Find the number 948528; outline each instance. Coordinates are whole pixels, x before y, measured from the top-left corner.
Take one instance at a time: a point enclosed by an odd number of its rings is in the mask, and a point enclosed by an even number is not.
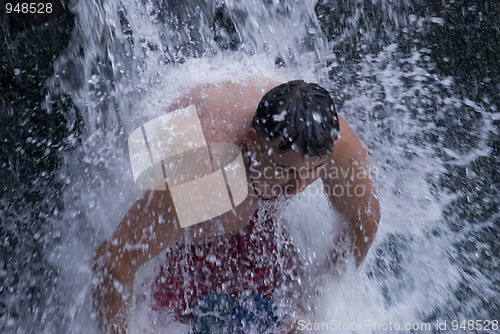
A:
[[[5,9],[7,14],[13,13],[22,14],[48,14],[52,13],[53,9],[52,3],[14,3],[16,4],[10,3],[5,3]]]

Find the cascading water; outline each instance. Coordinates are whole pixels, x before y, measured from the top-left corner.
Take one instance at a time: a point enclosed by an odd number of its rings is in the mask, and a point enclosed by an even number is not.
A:
[[[319,184],[279,207],[279,225],[290,230],[293,242],[300,248],[306,274],[299,281],[314,316],[297,320],[303,332],[384,332],[390,322],[397,332],[479,332],[463,320],[491,321],[500,320],[498,267],[499,251],[498,175],[500,64],[493,55],[500,49],[498,4],[488,1],[474,7],[451,1],[438,4],[432,1],[285,1],[263,0],[205,1],[80,1],[72,9],[74,25],[67,23],[67,47],[42,48],[38,53],[58,56],[47,62],[14,56],[23,53],[32,33],[43,35],[50,25],[15,34],[7,31],[5,20],[1,22],[9,52],[2,55],[2,169],[0,293],[0,331],[23,333],[88,333],[97,332],[91,306],[91,260],[96,247],[109,237],[140,193],[133,182],[127,151],[127,137],[139,124],[162,114],[181,92],[201,83],[228,80],[241,81],[259,75],[319,82],[331,91],[339,110],[368,147],[383,215],[377,236],[363,267],[319,272],[315,264],[320,263],[341,222],[318,191]],[[187,333],[187,327],[150,310],[151,283],[162,259],[155,259],[139,272],[134,290],[147,298],[138,303],[131,317],[131,330],[147,329],[159,333]],[[477,62],[459,54],[460,43],[455,41],[467,26],[493,42],[476,50]],[[44,87],[37,94],[28,92],[30,79]],[[459,67],[461,63],[479,68],[476,77]],[[463,32],[465,45],[475,45],[474,36]],[[46,73],[36,72],[29,61],[46,68]],[[404,329],[406,323],[421,328]]]

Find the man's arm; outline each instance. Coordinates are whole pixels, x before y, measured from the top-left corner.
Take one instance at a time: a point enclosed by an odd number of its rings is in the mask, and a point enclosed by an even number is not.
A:
[[[332,204],[348,221],[349,225],[348,232],[353,242],[353,249],[357,267],[361,264],[366,255],[375,236],[380,218],[380,206],[370,173],[370,166],[368,162],[366,150],[358,137],[352,130],[346,121],[339,114],[340,135],[334,146],[331,159],[327,164],[326,172],[322,177],[324,189]]]
[[[93,270],[98,279],[93,295],[99,326],[105,333],[125,333],[126,317],[126,312],[133,283],[137,269],[167,247],[171,245],[182,235],[183,231],[178,225],[177,219],[169,191],[146,191],[141,199],[137,200],[122,220],[112,237],[101,245],[95,252]]]

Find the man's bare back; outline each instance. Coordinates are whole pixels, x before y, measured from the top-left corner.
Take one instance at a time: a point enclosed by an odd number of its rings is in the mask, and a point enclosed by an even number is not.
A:
[[[256,108],[263,95],[270,89],[280,83],[267,78],[260,79],[242,83],[226,82],[198,86],[187,92],[168,108],[167,113],[190,106],[196,107],[207,143],[226,143],[242,148],[246,134],[251,126],[252,119]],[[249,196],[232,211],[205,222],[186,228],[184,235],[195,243],[209,242],[221,238],[227,238],[236,234],[246,226],[254,213],[258,208],[258,201],[253,196]],[[253,193],[250,184],[249,174],[247,175],[248,193]]]

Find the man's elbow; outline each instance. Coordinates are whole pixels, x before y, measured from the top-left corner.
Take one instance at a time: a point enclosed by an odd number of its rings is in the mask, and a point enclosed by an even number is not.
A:
[[[378,199],[374,191],[370,196],[366,210],[366,213],[364,225],[364,235],[363,242],[365,243],[366,253],[371,245],[375,237],[378,227],[380,220],[381,215],[380,210],[380,204]]]
[[[375,228],[374,235],[378,227],[380,220],[381,216],[380,203],[376,194],[372,192],[369,202],[369,208],[375,227]]]
[[[94,254],[92,261],[92,269],[94,273],[95,274],[101,272],[106,265],[107,262],[109,262],[110,255],[111,255],[109,242],[106,240],[97,248]]]
[[[381,216],[380,209],[380,204],[378,199],[375,193],[371,193],[365,209],[364,216],[363,214],[359,216],[360,221],[361,225],[359,228],[358,233],[355,233],[355,251],[356,265],[359,267],[365,258],[374,240],[377,231]]]

